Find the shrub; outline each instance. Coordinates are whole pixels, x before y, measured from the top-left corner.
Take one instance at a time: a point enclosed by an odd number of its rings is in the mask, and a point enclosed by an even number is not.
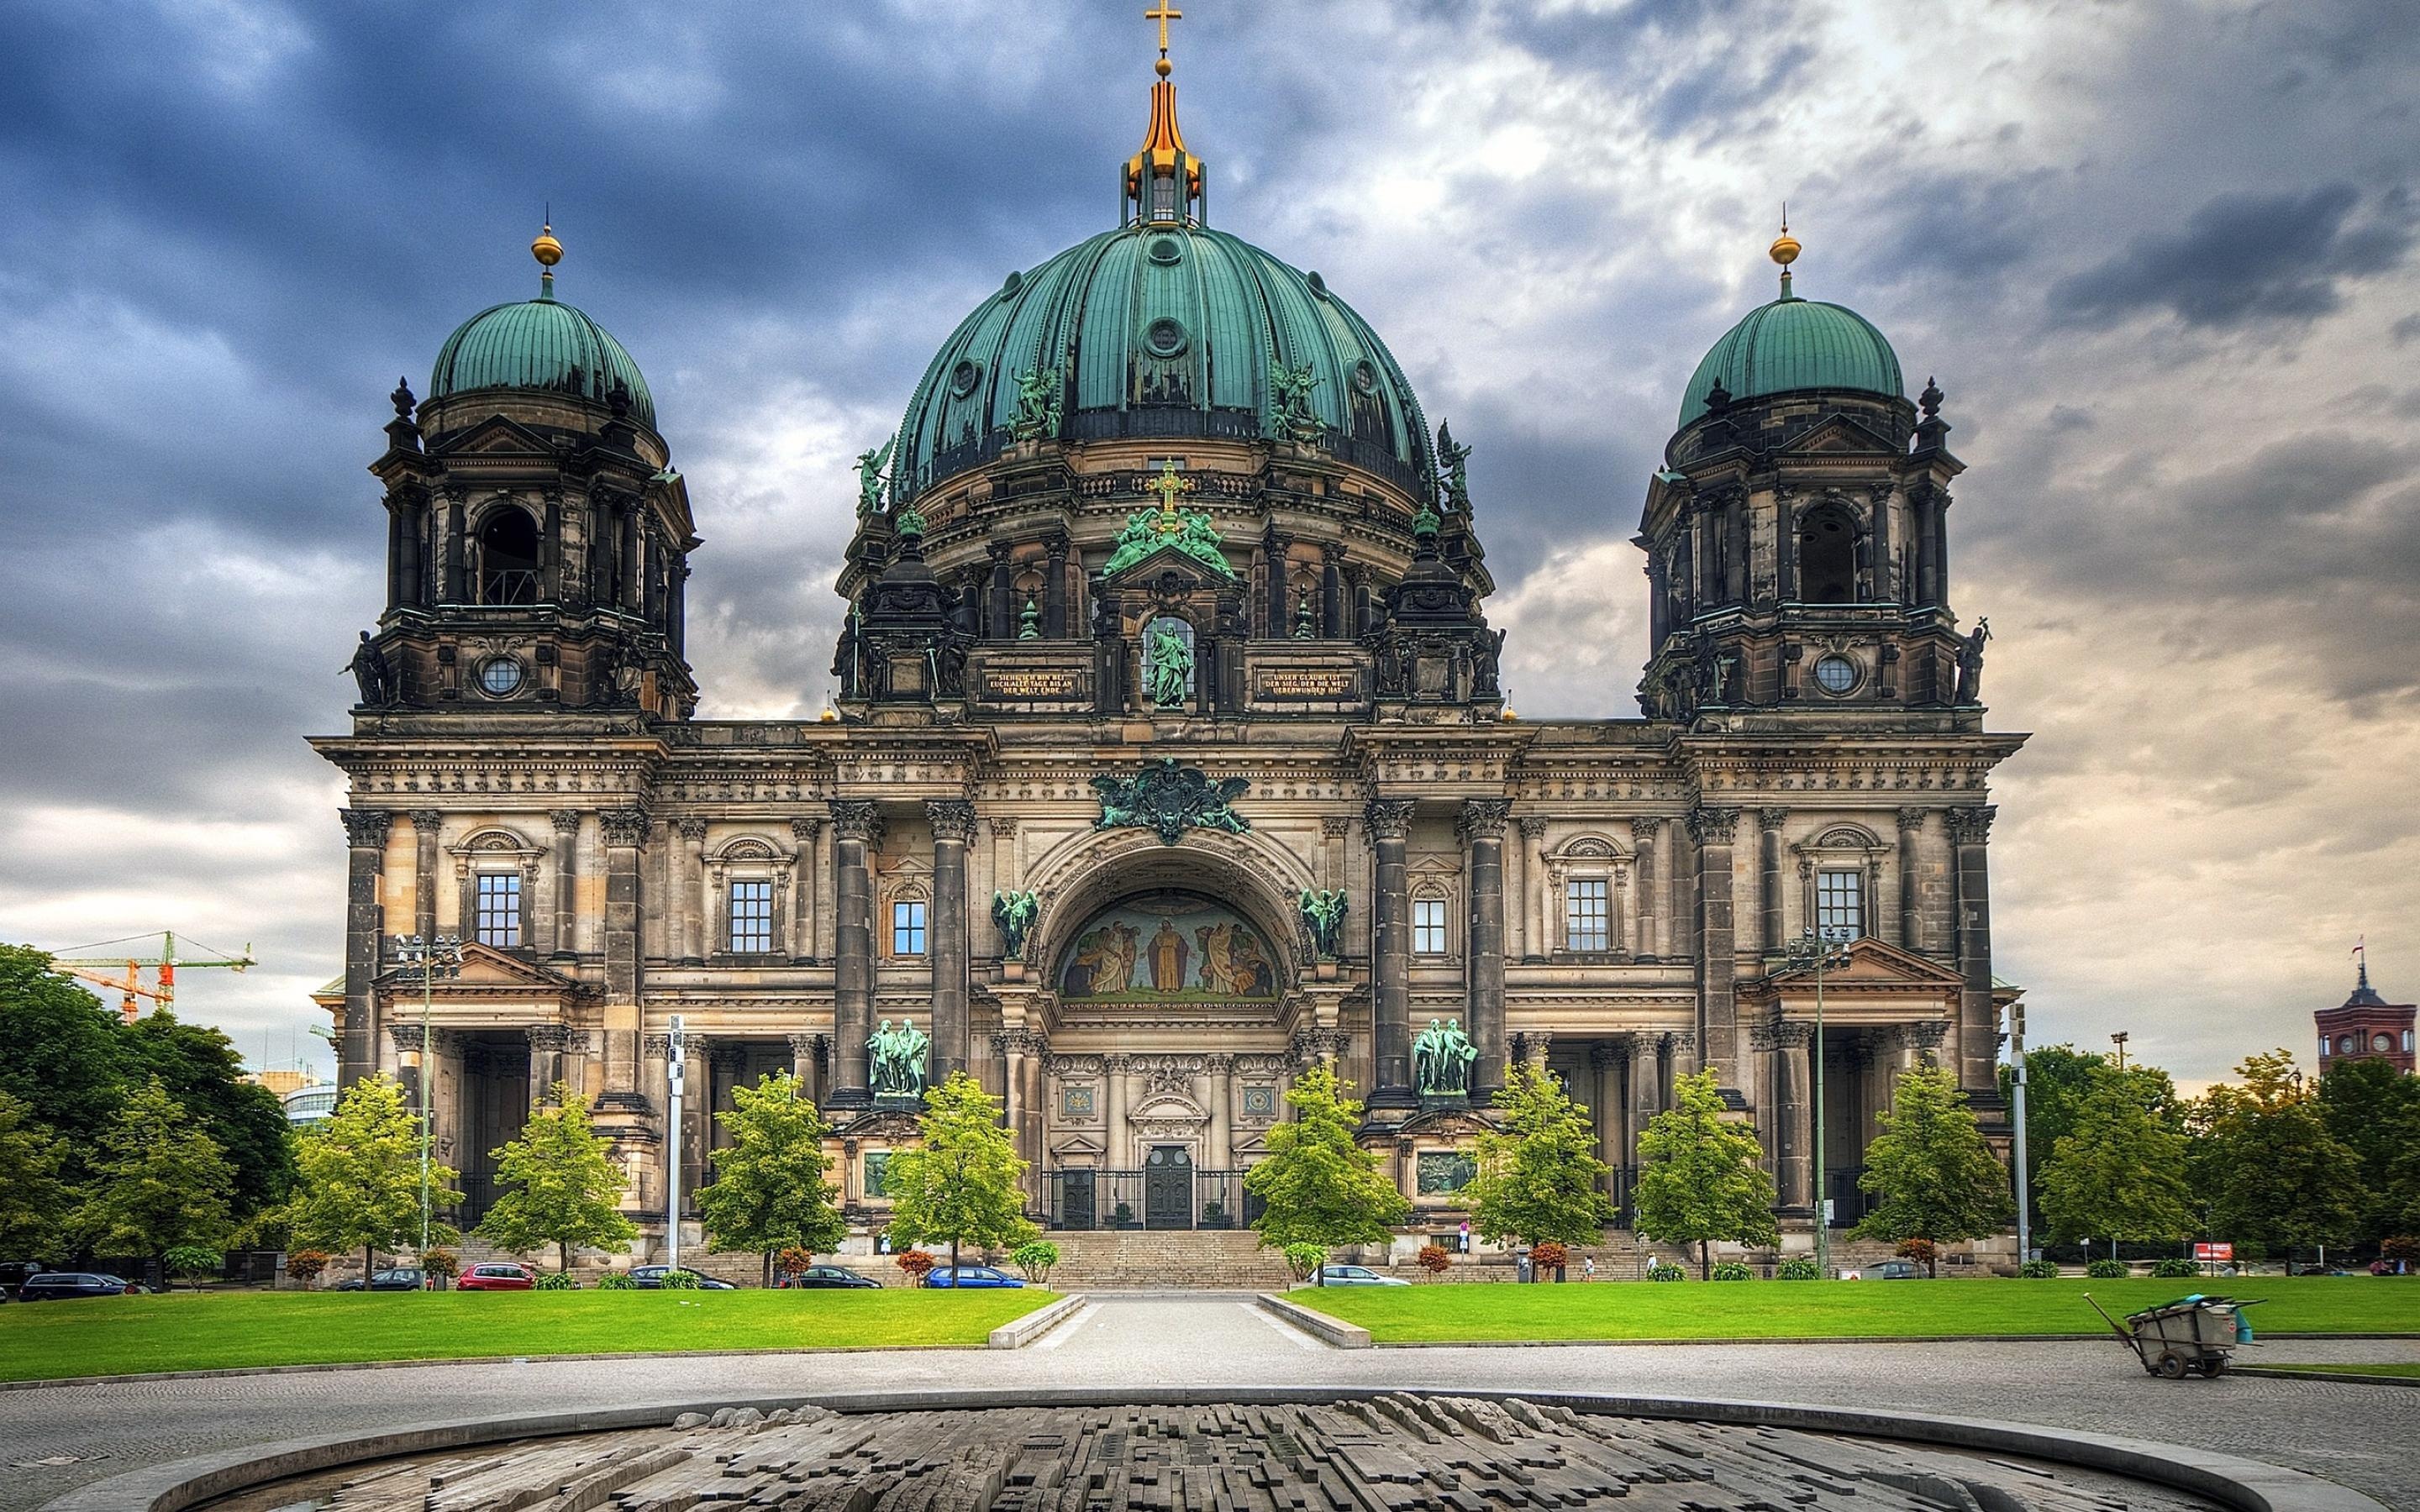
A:
[[[307,1289],[313,1280],[324,1271],[331,1257],[325,1251],[306,1248],[288,1252],[286,1267],[288,1275],[302,1282]]]
[[[1451,1265],[1450,1253],[1439,1245],[1432,1243],[1422,1246],[1416,1257],[1418,1264],[1434,1276],[1441,1276]]]
[[[2190,1278],[2199,1274],[2199,1268],[2193,1260],[2173,1257],[2159,1260],[2153,1268],[2152,1276],[2160,1278]]]
[[[662,1289],[682,1290],[692,1290],[701,1289],[700,1280],[696,1273],[684,1269],[675,1269],[665,1272],[660,1282]]]
[[[599,1279],[597,1285],[597,1290],[631,1290],[640,1289],[636,1281],[628,1273],[620,1271],[608,1271]]]
[[[2420,1238],[2406,1235],[2386,1237],[2381,1243],[2381,1258],[2390,1261],[2420,1261]]]
[[[775,1268],[782,1274],[795,1276],[811,1268],[813,1264],[813,1252],[794,1245],[782,1248],[775,1257]]]
[[[1529,1253],[1534,1273],[1541,1273],[1549,1270],[1559,1270],[1568,1263],[1568,1252],[1564,1244],[1552,1241],[1545,1241],[1533,1245]]]
[[[1821,1279],[1821,1269],[1814,1260],[1802,1258],[1785,1261],[1776,1268],[1776,1279],[1783,1281],[1812,1281]]]
[[[578,1289],[577,1284],[567,1273],[556,1272],[544,1274],[538,1277],[534,1286],[534,1290],[546,1291],[566,1291]],[[673,1283],[668,1275],[665,1285],[669,1286]]]
[[[1280,1252],[1297,1281],[1310,1279],[1328,1259],[1328,1252],[1325,1246],[1305,1242],[1288,1244]]]
[[[1037,1239],[1020,1244],[1011,1251],[1008,1258],[1019,1267],[1030,1283],[1039,1286],[1047,1286],[1051,1269],[1061,1262],[1061,1252],[1055,1242]]]
[[[936,1265],[936,1257],[928,1252],[913,1248],[898,1253],[894,1264],[909,1277],[911,1285],[922,1287],[926,1275]]]
[[[422,1257],[422,1266],[426,1272],[449,1279],[459,1273],[459,1256],[453,1250],[442,1248],[432,1248]]]
[[[1910,1238],[1900,1242],[1895,1252],[1899,1257],[1931,1268],[1936,1263],[1938,1250],[1932,1241],[1921,1238]]]
[[[1726,1261],[1714,1266],[1710,1278],[1716,1282],[1743,1282],[1754,1279],[1754,1273],[1746,1264],[1735,1261]]]
[[[165,1271],[170,1277],[185,1277],[194,1283],[194,1288],[198,1290],[200,1278],[223,1272],[225,1259],[221,1252],[205,1246],[194,1245],[178,1245],[167,1249],[163,1257]]]
[[[2055,1279],[2060,1276],[2060,1268],[2056,1263],[2046,1259],[2039,1259],[2025,1262],[2019,1269],[2019,1277],[2034,1279]]]
[[[1654,1282],[1681,1282],[1685,1280],[1687,1273],[1684,1267],[1664,1263],[1659,1260],[1651,1263],[1648,1273],[1648,1280]]]
[[[2131,1268],[2124,1262],[2111,1257],[2092,1260],[2086,1267],[2086,1275],[2093,1279],[2122,1279],[2131,1275]]]

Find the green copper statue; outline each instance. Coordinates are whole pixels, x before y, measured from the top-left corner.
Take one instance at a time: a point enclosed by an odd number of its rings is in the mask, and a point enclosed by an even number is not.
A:
[[[1347,906],[1346,894],[1342,889],[1305,889],[1298,894],[1298,908],[1311,934],[1317,959],[1323,961],[1336,960]]]
[[[1467,1097],[1471,1068],[1478,1055],[1460,1022],[1433,1019],[1428,1028],[1418,1037],[1413,1047],[1414,1083],[1419,1095],[1424,1098]]]
[[[1013,439],[1021,442],[1055,435],[1061,426],[1063,377],[1056,368],[1046,370],[1031,370],[1017,376],[1016,408],[1011,426]]]
[[[1469,516],[1470,510],[1466,465],[1471,449],[1466,445],[1458,445],[1452,440],[1448,424],[1440,421],[1437,435],[1437,456],[1439,468],[1438,492],[1445,506]]]
[[[1002,935],[1006,958],[1022,962],[1031,930],[1038,916],[1039,905],[1037,894],[1031,890],[995,892],[992,906],[992,916]]]
[[[861,517],[879,512],[883,486],[886,481],[884,474],[896,441],[895,435],[884,441],[880,448],[860,454],[856,465],[860,479],[860,498],[858,503],[858,515]]]
[[[1163,708],[1180,707],[1192,695],[1195,668],[1193,650],[1185,637],[1166,626],[1156,623],[1146,630],[1143,679],[1146,692],[1155,705]]]
[[[1320,380],[1311,365],[1289,369],[1282,363],[1272,361],[1269,377],[1271,431],[1275,438],[1307,445],[1319,440],[1325,427],[1311,407],[1310,395]]]
[[[887,1018],[869,1039],[869,1079],[873,1094],[879,1099],[921,1100],[925,1090],[930,1038],[904,1017],[895,1029]]]

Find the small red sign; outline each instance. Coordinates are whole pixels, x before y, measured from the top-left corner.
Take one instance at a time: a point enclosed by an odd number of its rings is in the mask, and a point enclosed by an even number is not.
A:
[[[2232,1242],[2196,1242],[2194,1247],[2195,1259],[2205,1261],[2224,1261],[2232,1259]]]

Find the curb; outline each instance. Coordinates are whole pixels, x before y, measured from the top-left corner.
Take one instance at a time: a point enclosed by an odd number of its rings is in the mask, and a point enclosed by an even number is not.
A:
[[[1293,1326],[1320,1339],[1333,1348],[1343,1350],[1366,1350],[1374,1347],[1369,1331],[1271,1294],[1262,1294],[1259,1300],[1261,1305]]]
[[[1572,1393],[1489,1390],[1389,1392],[1361,1387],[1094,1390],[1049,1389],[867,1393],[742,1400],[721,1398],[580,1412],[427,1423],[367,1436],[333,1435],[178,1459],[88,1485],[48,1503],[41,1512],[184,1512],[206,1502],[279,1480],[373,1460],[517,1440],[666,1426],[679,1413],[750,1406],[764,1411],[812,1404],[844,1413],[1055,1407],[1320,1404],[1393,1395],[1524,1400],[1591,1413],[1790,1428],[2012,1455],[2103,1471],[2203,1495],[2236,1512],[2389,1512],[2367,1496],[2297,1471],[2186,1446],[1991,1421],[1757,1401],[1605,1396]]]
[[[2366,1374],[2356,1371],[2343,1370],[2230,1365],[2227,1374],[2257,1378],[2409,1388],[2420,1388],[2420,1377],[2395,1377]]]
[[[1087,1301],[1082,1293],[1070,1294],[991,1331],[986,1347],[995,1350],[1013,1350],[1024,1348],[1063,1322]]]
[[[0,1381],[0,1392],[209,1379],[487,1365],[515,1365],[620,1360],[690,1359],[739,1356],[797,1356],[978,1350],[992,1346],[973,1344],[922,1344],[704,1350],[640,1350],[582,1353],[458,1356],[442,1358],[358,1361],[101,1375]]]

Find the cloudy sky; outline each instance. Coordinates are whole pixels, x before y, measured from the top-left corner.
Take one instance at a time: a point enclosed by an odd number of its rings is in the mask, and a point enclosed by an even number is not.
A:
[[[1803,240],[1799,292],[1854,305],[1891,336],[1912,379],[1937,375],[1967,473],[1952,515],[1956,603],[1993,621],[1992,723],[2035,733],[1998,782],[1994,889],[1999,972],[2028,986],[2037,1041],[2133,1032],[2133,1050],[2199,1081],[2268,1044],[2306,1045],[2310,1010],[2342,998],[2359,933],[2390,997],[2420,997],[2420,297],[2412,164],[2420,161],[2420,38],[2399,0],[2253,4],[1611,0],[1553,4],[1192,0],[1174,44],[1188,143],[1210,162],[1217,222],[1323,275],[1387,336],[1434,415],[1467,442],[1515,703],[1526,716],[1630,716],[1644,632],[1643,577],[1628,536],[1695,359],[1774,285],[1762,253],[1784,198]],[[1141,133],[1151,50],[1142,0],[427,6],[376,0],[30,0],[0,8],[0,938],[62,947],[163,926],[263,958],[244,978],[190,976],[182,1006],[274,1061],[292,1056],[313,988],[341,964],[341,787],[302,738],[344,728],[349,642],[378,612],[384,530],[367,464],[397,373],[421,385],[444,334],[471,312],[535,290],[525,245],[546,203],[568,249],[559,287],[626,342],[647,372],[701,522],[690,642],[712,716],[801,716],[821,706],[855,454],[889,432],[934,347],[1003,277],[1113,222],[1111,171]]]

